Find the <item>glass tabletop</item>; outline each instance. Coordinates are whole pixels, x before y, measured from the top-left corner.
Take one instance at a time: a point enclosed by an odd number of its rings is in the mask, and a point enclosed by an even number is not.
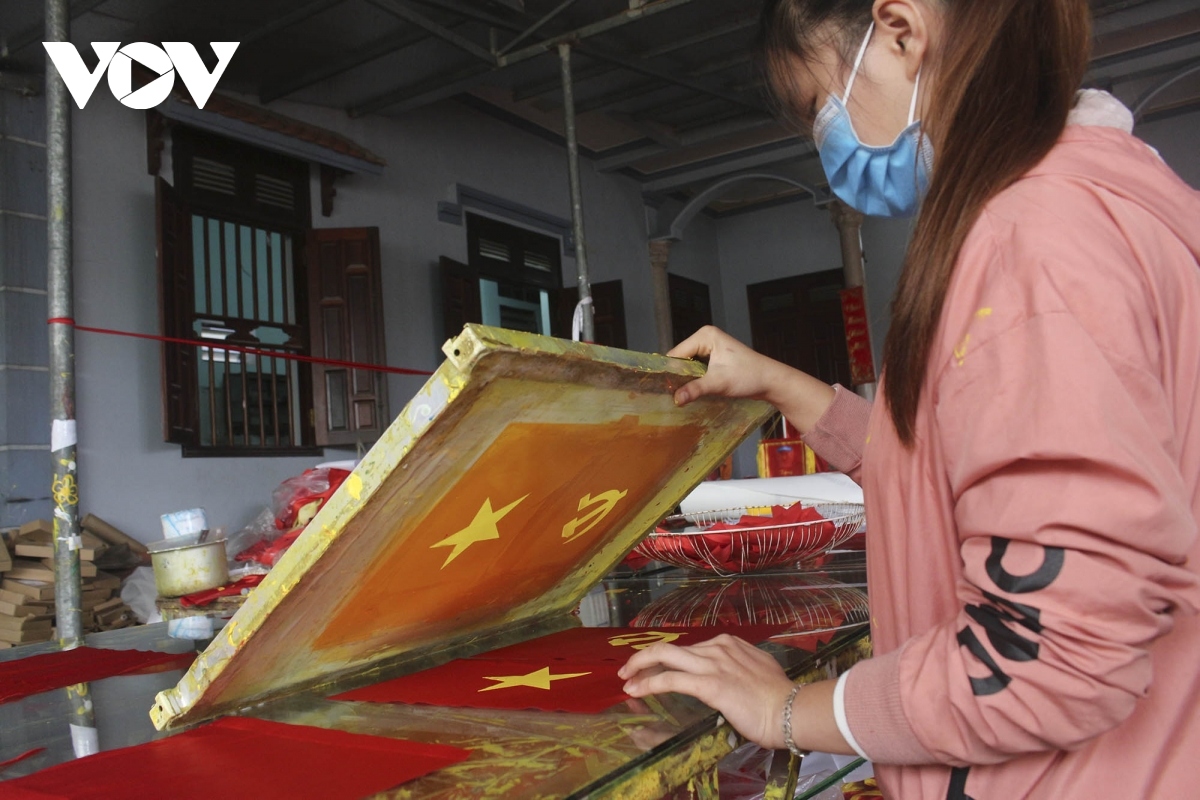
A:
[[[408,798],[657,796],[713,765],[738,742],[716,713],[692,698],[676,694],[623,702],[600,714],[472,709],[334,701],[325,699],[341,690],[337,686],[317,694],[300,694],[245,709],[246,714],[277,721],[458,746],[473,751],[470,759],[394,789],[391,796]],[[793,677],[832,675],[861,656],[867,623],[864,561],[861,553],[833,554],[821,568],[733,578],[710,576],[673,569],[654,569],[611,575],[589,593],[578,609],[579,621],[590,627],[641,627],[776,624],[785,632],[762,644]],[[66,690],[57,690],[0,705],[0,764],[36,748],[46,748],[0,772],[0,779],[18,777],[73,758],[70,727],[72,708]],[[176,671],[92,681],[90,689],[101,750],[142,743],[171,734],[155,731],[147,714],[157,692],[175,685],[183,673]],[[87,640],[91,646],[183,652],[193,643],[167,638],[165,623],[94,635]],[[0,661],[54,649],[43,646],[0,652]]]

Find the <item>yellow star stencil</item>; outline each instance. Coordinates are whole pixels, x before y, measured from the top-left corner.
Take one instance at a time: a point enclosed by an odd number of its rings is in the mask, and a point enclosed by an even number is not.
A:
[[[478,542],[499,539],[498,522],[529,496],[526,495],[498,511],[493,511],[490,498],[486,499],[470,524],[465,528],[430,546],[430,549],[440,547],[454,547],[441,567],[445,568],[469,547]]]
[[[486,680],[499,682],[477,691],[482,692],[508,688],[525,687],[547,690],[551,688],[552,681],[581,677],[591,674],[590,672],[555,675],[551,674],[549,666],[525,675],[511,676],[485,676]]]

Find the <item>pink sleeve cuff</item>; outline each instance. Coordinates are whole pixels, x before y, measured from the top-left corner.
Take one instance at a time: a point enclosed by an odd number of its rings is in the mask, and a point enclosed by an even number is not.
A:
[[[835,384],[835,398],[812,430],[803,437],[804,442],[835,469],[848,474],[858,483],[863,450],[868,433],[872,404],[851,391]]]
[[[900,689],[900,664],[902,649],[860,662],[847,673],[844,702],[847,722],[855,741],[872,762],[882,764],[915,765],[936,763],[936,759],[917,739],[903,710]]]

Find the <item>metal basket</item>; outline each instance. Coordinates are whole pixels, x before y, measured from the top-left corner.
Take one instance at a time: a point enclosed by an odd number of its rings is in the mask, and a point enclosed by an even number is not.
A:
[[[686,524],[682,530],[655,530],[634,548],[639,555],[676,566],[729,576],[756,572],[786,565],[795,565],[814,558],[844,543],[862,527],[865,517],[863,504],[801,500],[802,506],[815,509],[824,519],[792,524],[772,524],[765,516],[763,526],[711,533],[707,529],[720,522],[737,522],[746,509],[728,509],[668,517],[663,525]]]

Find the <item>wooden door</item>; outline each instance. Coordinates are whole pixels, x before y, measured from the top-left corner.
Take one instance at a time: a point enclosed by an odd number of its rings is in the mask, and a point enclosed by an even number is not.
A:
[[[308,251],[311,352],[316,358],[385,365],[379,234],[377,227],[336,229],[317,229],[309,232]],[[386,375],[381,372],[314,363],[312,367],[314,420],[316,444],[323,446],[342,446],[374,442],[391,421],[388,408]]]
[[[709,286],[705,283],[673,274],[668,274],[671,312],[672,332],[674,344],[682,342],[704,326],[713,324],[713,320]]]
[[[623,295],[623,285],[621,280],[616,280],[591,284],[594,318],[595,343],[616,348],[627,349],[627,335]],[[570,339],[573,313],[578,299],[578,289],[573,286],[557,290],[553,298],[555,310],[554,319],[554,336]]]
[[[843,270],[838,269],[786,278],[748,286],[747,290],[750,312],[753,346],[755,350],[812,375],[825,382],[851,386],[851,373],[839,292],[844,288]]]

